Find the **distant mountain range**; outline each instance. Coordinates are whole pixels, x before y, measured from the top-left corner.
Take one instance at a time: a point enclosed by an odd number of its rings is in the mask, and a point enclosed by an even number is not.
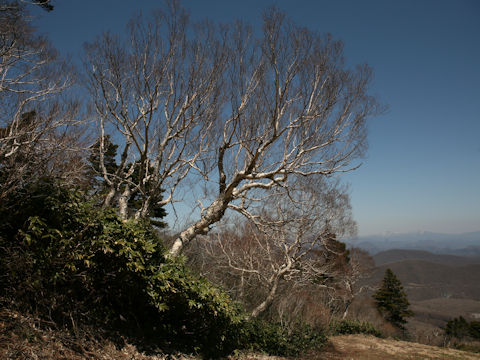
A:
[[[428,232],[407,233],[403,234],[399,233],[388,233],[381,235],[364,236],[353,239],[348,239],[344,241],[351,247],[355,247],[363,249],[373,255],[386,250],[397,249],[423,250],[438,254],[446,254],[462,256],[480,256],[480,231],[460,234],[448,234]]]

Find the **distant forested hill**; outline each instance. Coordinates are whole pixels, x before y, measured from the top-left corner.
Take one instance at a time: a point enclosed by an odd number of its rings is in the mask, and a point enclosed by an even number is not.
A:
[[[429,232],[425,232],[401,234],[392,233],[380,235],[376,235],[361,237],[354,239],[347,239],[346,242],[349,246],[361,248],[373,255],[383,251],[395,249],[423,250],[439,254],[446,254],[462,256],[475,256],[480,257],[480,231],[460,234],[445,234]]]
[[[436,298],[455,298],[480,300],[480,257],[463,257],[451,255],[444,255],[434,254],[426,251],[410,250],[390,250],[373,255],[377,267],[367,282],[373,285],[380,283],[387,268],[392,269],[404,286],[410,300],[418,301]]]

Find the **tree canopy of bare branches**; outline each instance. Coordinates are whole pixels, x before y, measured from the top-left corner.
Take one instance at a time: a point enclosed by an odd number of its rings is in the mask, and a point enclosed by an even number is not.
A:
[[[81,160],[73,150],[66,151],[67,147],[75,142],[79,135],[71,126],[78,122],[77,115],[80,105],[73,101],[61,99],[62,94],[72,85],[72,70],[63,62],[59,60],[57,53],[45,38],[35,35],[27,10],[21,2],[13,1],[11,2],[2,2],[0,6],[0,106],[2,110],[0,114],[0,176],[1,180],[0,199],[27,178],[40,175],[50,169],[69,178],[69,171],[81,164]]]
[[[128,25],[128,39],[107,33],[86,47],[87,83],[94,100],[100,127],[99,158],[101,163],[105,151],[104,140],[108,134],[121,145],[120,164],[112,174],[104,165],[100,174],[110,189],[104,200],[105,204],[116,205],[123,216],[147,217],[151,200],[163,205],[179,201],[179,189],[202,190],[203,197],[191,195],[198,199],[199,217],[179,233],[170,251],[173,256],[198,235],[206,233],[223,218],[227,210],[243,215],[251,220],[260,217],[263,202],[272,194],[288,199],[290,189],[302,178],[332,178],[335,174],[355,169],[366,147],[366,120],[378,110],[377,102],[367,91],[373,73],[366,64],[349,70],[344,64],[342,43],[327,35],[323,35],[294,24],[276,9],[269,9],[264,14],[262,31],[258,33],[240,21],[229,25],[218,25],[206,22],[193,25],[177,1],[169,1],[168,11],[156,13],[149,18],[138,17]],[[129,196],[142,194],[143,206],[134,214],[129,214],[126,206]],[[167,195],[161,200],[155,200],[160,189],[165,189]],[[133,178],[134,171],[141,175]]]
[[[275,189],[273,194],[263,201],[263,204],[257,215],[234,226],[227,223],[221,231],[212,233],[191,251],[198,260],[196,266],[214,281],[230,289],[234,297],[249,305],[252,317],[256,317],[263,312],[279,297],[286,297],[279,289],[282,283],[291,282],[291,289],[308,288],[313,284],[315,288],[339,294],[352,268],[345,245],[337,240],[337,236],[352,235],[355,231],[355,224],[351,216],[351,211],[347,194],[336,182],[327,182],[317,175],[314,182],[312,178],[299,178],[295,185],[288,188],[288,195]]]
[[[171,202],[176,188],[209,150],[209,134],[223,103],[220,97],[220,82],[223,68],[226,62],[226,56],[217,44],[213,27],[205,26],[195,32],[194,39],[188,39],[187,32],[188,16],[173,1],[169,13],[156,12],[149,21],[140,16],[128,24],[129,39],[122,41],[119,37],[106,33],[94,43],[86,46],[88,78],[87,83],[94,100],[95,108],[100,120],[101,133],[99,147],[101,174],[110,190],[103,202],[107,205],[116,205],[124,218],[128,217],[127,208],[128,199],[136,194],[141,194],[143,204],[133,216],[137,218],[148,216],[150,204],[164,187],[168,194],[165,200],[161,200],[160,206]],[[120,164],[114,173],[110,173],[104,165],[105,135],[109,130],[114,132],[114,138],[121,138]],[[137,182],[131,178],[134,172],[139,174]]]

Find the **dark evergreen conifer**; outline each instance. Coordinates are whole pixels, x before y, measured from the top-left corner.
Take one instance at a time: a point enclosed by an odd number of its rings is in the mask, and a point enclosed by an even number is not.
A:
[[[95,193],[100,194],[106,193],[108,191],[106,187],[105,181],[102,176],[102,169],[100,163],[100,137],[93,146],[90,147],[90,154],[89,158],[90,170],[89,175],[91,179],[91,185]],[[116,160],[118,145],[114,144],[111,140],[108,134],[104,139],[104,148],[105,148],[103,156],[104,158],[104,163],[106,170],[109,174],[114,174],[117,170],[118,166]]]
[[[448,321],[444,330],[446,335],[450,337],[454,337],[461,340],[465,338],[480,339],[480,321],[473,321],[469,323],[464,317],[460,316],[460,317],[452,319]]]
[[[133,213],[141,207],[144,196],[146,191],[151,198],[148,209],[148,216],[152,225],[161,228],[167,225],[162,220],[167,214],[163,206],[158,204],[162,199],[162,194],[164,190],[160,188],[153,188],[151,183],[145,181],[143,193],[137,189],[133,190],[128,201],[128,207]],[[89,174],[91,184],[94,194],[99,195],[106,195],[109,191],[109,186],[103,177],[103,171],[100,160],[100,138],[90,148],[89,162],[91,170]],[[106,135],[103,140],[104,144],[103,162],[105,167],[106,172],[110,175],[115,175],[119,169],[117,162],[117,155],[118,145],[113,143],[109,135]],[[139,183],[141,177],[140,172],[145,171],[138,160],[134,165],[136,165],[134,170],[130,176],[130,181],[137,184]],[[150,165],[147,171],[151,174],[154,170]],[[126,167],[128,169],[133,165],[129,162]],[[119,187],[119,184],[114,185]]]
[[[413,312],[409,308],[410,304],[404,291],[401,283],[392,271],[391,269],[387,269],[381,287],[373,296],[376,302],[377,308],[384,318],[391,323],[401,329],[404,329],[404,325],[407,321],[404,319],[407,317],[413,316]]]

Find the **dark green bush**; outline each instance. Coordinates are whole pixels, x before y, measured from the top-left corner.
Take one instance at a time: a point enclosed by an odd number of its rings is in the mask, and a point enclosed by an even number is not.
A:
[[[480,340],[480,321],[474,321],[470,322],[470,329],[469,333],[471,337],[475,339]]]
[[[347,319],[339,321],[335,321],[331,324],[330,329],[331,334],[334,335],[360,334],[372,335],[378,337],[382,337],[381,332],[374,327],[371,323],[358,321],[359,320],[350,320]]]
[[[465,338],[470,338],[476,340],[480,339],[480,322],[476,321],[469,322],[461,316],[460,317],[452,319],[448,321],[444,330],[447,336],[461,340]]]
[[[464,351],[466,351],[474,353],[479,353],[480,355],[480,344],[477,343],[479,342],[469,342],[465,343],[461,342],[462,343],[454,343],[452,346],[456,349]]]
[[[42,180],[17,192],[6,202],[0,205],[0,217],[4,220],[0,226],[0,295],[3,302],[14,303],[17,308],[30,311],[73,329],[80,324],[94,325],[162,346],[187,351],[202,352],[208,356],[214,356],[226,353],[238,346],[242,315],[236,304],[224,293],[191,272],[185,265],[183,259],[166,259],[162,243],[148,222],[121,221],[112,209],[103,209],[86,200],[81,192],[73,191],[48,180]]]
[[[254,319],[245,324],[244,330],[244,347],[249,348],[253,350],[265,352],[271,355],[288,356],[295,356],[310,350],[318,350],[326,343],[327,337],[322,329],[316,329],[306,324],[297,324],[290,328],[288,328],[279,323],[268,322],[261,319]]]

